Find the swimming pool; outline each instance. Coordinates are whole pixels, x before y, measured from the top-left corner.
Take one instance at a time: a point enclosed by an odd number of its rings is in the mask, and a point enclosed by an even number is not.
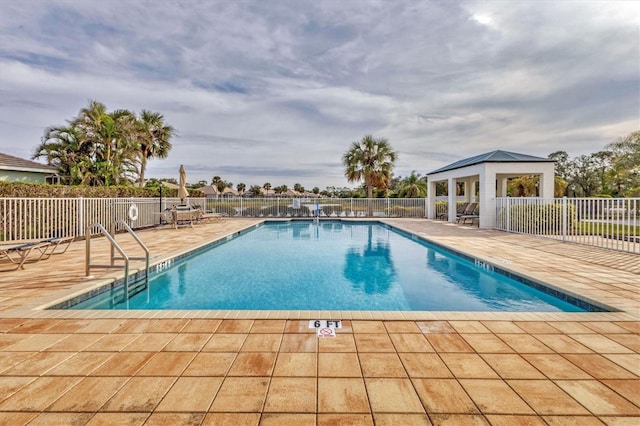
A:
[[[495,271],[486,264],[457,256],[441,248],[376,222],[321,221],[317,224],[311,221],[268,222],[236,237],[229,237],[205,250],[176,261],[169,267],[153,274],[148,286],[140,287],[128,301],[124,301],[122,287],[107,288],[101,294],[73,305],[70,309],[155,309],[302,310],[399,311],[478,311],[575,312],[584,311],[584,304],[577,306],[559,298]]]

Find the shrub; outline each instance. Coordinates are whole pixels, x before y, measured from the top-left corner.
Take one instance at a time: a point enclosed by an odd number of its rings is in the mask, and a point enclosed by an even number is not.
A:
[[[513,232],[521,232],[539,234],[543,235],[550,234],[556,234],[562,231],[562,203],[551,203],[547,204],[538,204],[512,205],[509,209],[509,222],[507,225],[507,209],[503,209],[500,213],[500,221],[503,227],[507,227]],[[567,203],[567,230],[570,231],[574,226],[577,221],[576,208],[572,205]]]

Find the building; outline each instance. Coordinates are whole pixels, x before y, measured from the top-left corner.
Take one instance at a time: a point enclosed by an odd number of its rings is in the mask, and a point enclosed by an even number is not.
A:
[[[2,153],[0,153],[0,181],[31,183],[40,183],[55,184],[59,183],[59,176],[56,167],[45,165],[34,161],[28,160]]]

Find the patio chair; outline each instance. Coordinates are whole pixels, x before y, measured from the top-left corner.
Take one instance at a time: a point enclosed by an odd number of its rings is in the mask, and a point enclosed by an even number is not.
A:
[[[67,237],[55,237],[40,241],[43,243],[49,243],[50,247],[42,258],[46,259],[55,254],[61,254],[65,253],[75,239],[72,235]],[[61,248],[58,252],[58,250],[61,246]]]
[[[29,263],[35,263],[46,257],[45,256],[51,244],[50,242],[34,242],[32,243],[27,243],[15,246],[5,247],[0,247],[0,259],[7,259],[16,267],[9,269],[1,269],[2,272],[15,270],[18,269],[24,269],[24,265],[27,261],[29,259]],[[29,257],[33,251],[35,255],[30,260]]]
[[[468,220],[472,225],[477,222],[479,223],[479,207],[477,203],[473,203],[471,204],[476,204],[473,211],[469,214],[463,214],[458,216],[456,220],[456,223],[460,223],[465,224]]]
[[[457,203],[456,206],[456,215],[460,215],[464,213],[467,208],[471,203],[467,202],[463,202],[465,203]],[[436,217],[440,220],[447,220],[448,218],[448,211],[444,211],[446,212],[439,213]]]

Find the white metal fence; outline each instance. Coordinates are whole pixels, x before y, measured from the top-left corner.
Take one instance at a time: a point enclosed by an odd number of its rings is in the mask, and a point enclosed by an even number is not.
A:
[[[96,221],[108,227],[118,219],[123,220],[134,229],[160,224],[162,210],[180,204],[179,198],[96,198],[0,198],[0,241],[12,241],[33,240],[64,236],[84,236],[88,225]],[[247,198],[237,197],[215,199],[189,198],[189,205],[204,207],[205,211],[221,213],[231,217],[313,217],[317,215],[324,217],[425,217],[426,202],[425,198],[415,199],[345,199],[263,198]]]
[[[530,198],[496,198],[496,229],[511,232],[529,234],[582,244],[635,253],[640,253],[640,198],[615,199],[599,198],[570,198],[552,199]]]

